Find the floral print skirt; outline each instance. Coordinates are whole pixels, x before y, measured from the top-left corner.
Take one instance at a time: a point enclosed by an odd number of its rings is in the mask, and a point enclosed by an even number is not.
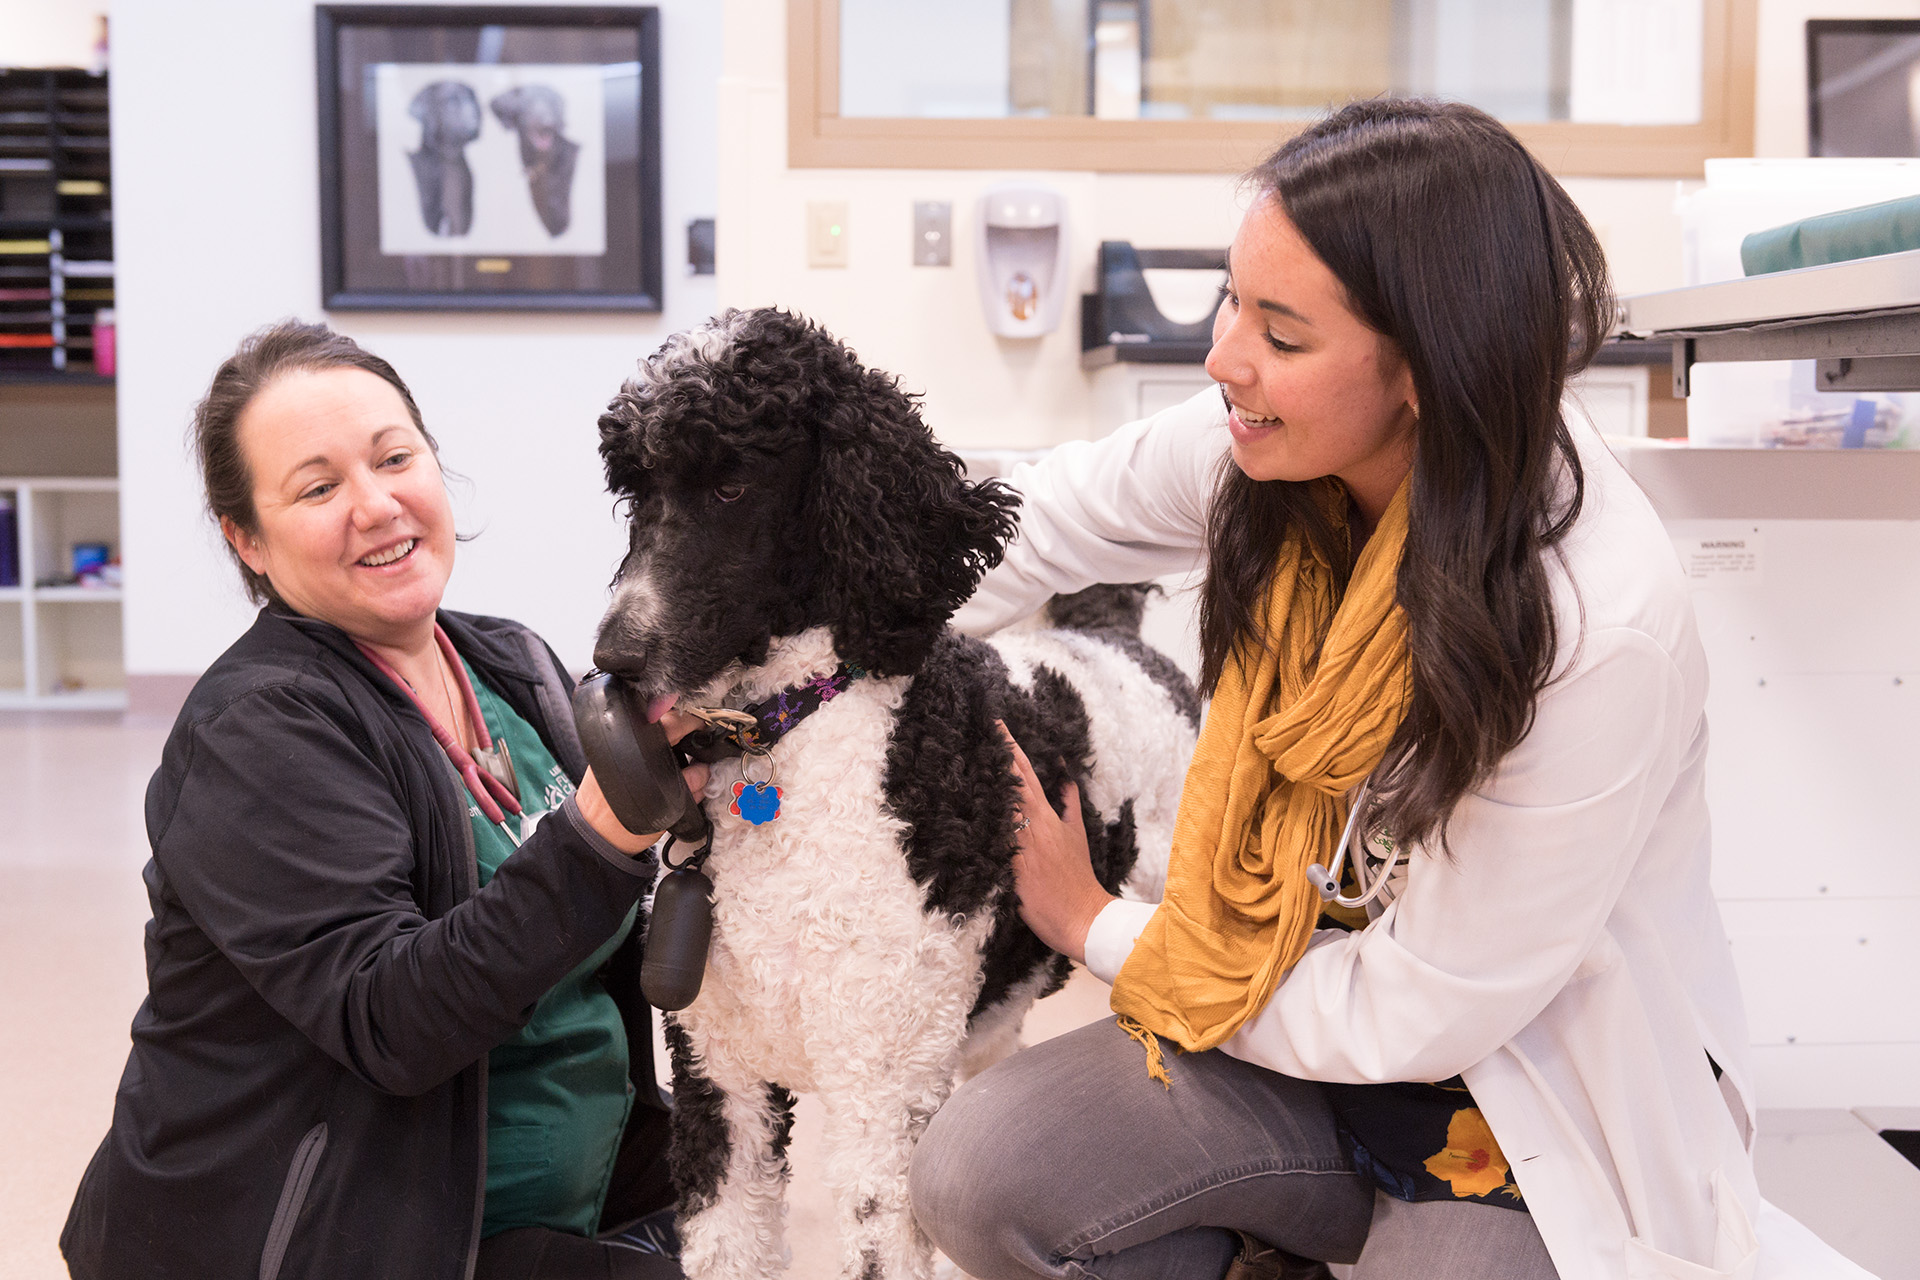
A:
[[[1404,1201],[1463,1200],[1526,1211],[1526,1206],[1504,1154],[1463,1081],[1458,1076],[1440,1083],[1321,1084],[1335,1115],[1339,1134],[1358,1172],[1373,1179],[1386,1193]]]

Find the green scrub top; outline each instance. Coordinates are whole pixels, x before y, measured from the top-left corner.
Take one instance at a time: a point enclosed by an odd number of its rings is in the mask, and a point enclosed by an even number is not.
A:
[[[595,976],[633,928],[637,907],[617,933],[538,1001],[528,1025],[489,1054],[487,1165],[483,1236],[535,1225],[588,1237],[596,1232],[633,1093],[628,1077],[630,1052],[618,1008]],[[491,736],[508,746],[524,814],[506,821],[524,834],[552,816],[575,787],[530,724],[482,682],[469,665],[467,671]],[[468,798],[482,886],[515,850],[513,840]]]

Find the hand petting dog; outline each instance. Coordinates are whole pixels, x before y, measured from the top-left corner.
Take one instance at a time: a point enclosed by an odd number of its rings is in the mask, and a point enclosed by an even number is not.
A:
[[[1014,831],[1019,850],[1011,862],[1021,918],[1044,944],[1084,964],[1086,939],[1094,920],[1113,898],[1100,884],[1094,872],[1076,783],[1065,782],[1064,818],[1054,810],[1026,754],[1003,723],[997,722],[1012,752],[1014,769],[1021,785]]]

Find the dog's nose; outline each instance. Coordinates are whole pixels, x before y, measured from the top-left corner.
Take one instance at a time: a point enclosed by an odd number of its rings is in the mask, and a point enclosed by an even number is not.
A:
[[[612,676],[617,676],[629,683],[639,683],[639,679],[647,673],[647,664],[632,654],[597,645],[593,651],[593,666]]]
[[[616,637],[609,637],[603,629],[593,652],[593,663],[597,669],[630,682],[639,683],[645,675],[648,665],[644,656],[619,643]]]
[[[624,680],[637,687],[647,686],[650,677],[658,677],[660,667],[657,638],[634,626],[627,612],[617,607],[608,612],[597,632],[593,654],[594,665],[600,670]]]

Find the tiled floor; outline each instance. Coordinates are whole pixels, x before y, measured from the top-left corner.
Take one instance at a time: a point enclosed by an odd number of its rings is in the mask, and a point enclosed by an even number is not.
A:
[[[0,824],[9,833],[0,844],[0,1280],[53,1280],[64,1275],[55,1244],[74,1187],[110,1116],[112,1095],[126,1054],[128,1022],[145,989],[140,934],[148,912],[139,873],[146,856],[140,802],[165,734],[162,725],[123,724],[118,717],[0,714]],[[1920,1280],[1920,1172],[1895,1155],[1862,1121],[1841,1112],[1783,1112],[1764,1116],[1757,1154],[1764,1191],[1885,1280]],[[803,1097],[796,1126],[789,1231],[796,1280],[823,1280],[837,1273],[830,1204],[812,1171],[819,1167],[818,1112]],[[1027,1024],[1030,1042],[1104,1016],[1105,986],[1081,973],[1063,992],[1038,1006]]]
[[[39,716],[0,714],[0,807],[7,835],[0,837],[0,1135],[0,1222],[0,1280],[48,1280],[65,1275],[55,1242],[74,1188],[110,1117],[112,1097],[127,1053],[127,1025],[145,990],[141,931],[148,914],[140,872],[146,856],[140,802],[165,734],[162,727],[125,727],[116,716]]]

